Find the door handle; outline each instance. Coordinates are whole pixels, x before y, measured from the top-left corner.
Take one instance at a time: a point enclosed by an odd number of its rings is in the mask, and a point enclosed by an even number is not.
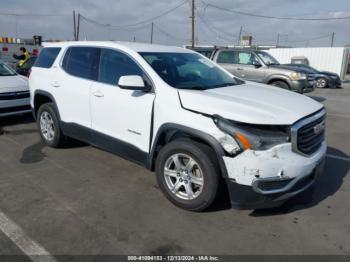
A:
[[[245,69],[241,68],[237,68],[237,70],[238,70],[240,71]]]
[[[61,86],[60,85],[58,81],[54,81],[53,83],[52,81],[52,86],[57,88]]]
[[[93,92],[93,94],[94,96],[99,98],[104,97],[104,94],[100,91],[97,91]]]

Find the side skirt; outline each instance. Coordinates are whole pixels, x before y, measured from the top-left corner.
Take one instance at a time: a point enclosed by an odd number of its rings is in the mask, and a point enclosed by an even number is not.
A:
[[[79,125],[74,123],[67,123],[61,121],[60,124],[63,133],[67,136],[84,142],[92,145],[101,149],[109,152],[136,163],[142,166],[147,167],[148,160],[149,154],[139,149],[133,145],[112,137]]]

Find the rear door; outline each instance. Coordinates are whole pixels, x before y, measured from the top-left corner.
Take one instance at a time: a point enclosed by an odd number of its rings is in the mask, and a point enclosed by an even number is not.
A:
[[[222,50],[224,51],[219,51],[219,52],[216,57],[216,62],[226,69],[227,70],[234,75],[238,77],[242,77],[240,75],[241,72],[239,72],[238,67],[236,60],[236,55],[235,51],[229,50]]]
[[[77,124],[84,127],[91,128],[90,101],[90,90],[93,80],[96,80],[97,76],[98,59],[99,49],[94,47],[70,47],[66,52],[62,64],[62,69],[55,68],[56,72],[53,77],[51,84],[53,88],[54,96],[59,109],[61,118],[63,122]]]

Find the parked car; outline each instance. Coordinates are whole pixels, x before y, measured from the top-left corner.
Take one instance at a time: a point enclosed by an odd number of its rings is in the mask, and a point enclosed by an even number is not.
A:
[[[308,65],[302,64],[288,64],[288,66],[292,66],[306,70],[310,73],[308,74],[313,76],[315,80],[315,87],[318,88],[341,88],[341,80],[339,75],[335,73],[324,71],[320,71]]]
[[[196,47],[194,48],[190,47],[186,47],[189,49],[201,54],[210,59],[213,55],[214,54],[216,49],[218,48],[216,47]]]
[[[11,68],[7,65],[4,62],[0,61],[0,117],[16,114],[19,114],[31,112],[29,93],[28,80],[24,77],[17,74],[14,69]]]
[[[284,65],[280,65],[276,59],[266,52],[262,51],[243,49],[239,49],[221,48],[216,51],[212,58],[212,59],[234,75],[243,79],[272,85],[300,93],[306,93],[314,90],[314,80],[309,77],[306,71],[300,68]]]
[[[22,67],[18,68],[17,68],[16,72],[21,75],[26,76],[28,76],[31,69],[37,58],[37,57],[33,56],[35,57],[30,57],[23,65]]]
[[[278,206],[286,200],[310,187],[322,170],[326,152],[325,129],[326,112],[323,105],[306,96],[267,85],[239,80],[212,61],[190,50],[174,47],[132,43],[102,42],[65,42],[48,44],[42,51],[33,67],[29,80],[31,95],[31,105],[43,140],[49,147],[62,147],[69,137],[84,141],[138,163],[155,172],[160,189],[171,202],[184,209],[199,211],[208,208],[226,184],[233,206],[243,208],[258,208]]]

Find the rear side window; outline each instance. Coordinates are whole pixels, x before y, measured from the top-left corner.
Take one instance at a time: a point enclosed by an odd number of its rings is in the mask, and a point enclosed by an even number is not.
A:
[[[62,65],[66,72],[74,76],[75,76],[87,79],[96,80],[97,77],[99,50],[98,48],[90,47],[70,47],[67,51],[63,61]]]
[[[39,56],[36,61],[34,65],[36,67],[46,68],[50,68],[53,64],[59,53],[61,49],[62,48],[57,48],[52,47],[48,48],[45,48],[41,51]]]
[[[227,63],[234,64],[235,62],[235,52],[231,51],[223,51],[221,52],[220,52],[217,59],[217,63]]]

